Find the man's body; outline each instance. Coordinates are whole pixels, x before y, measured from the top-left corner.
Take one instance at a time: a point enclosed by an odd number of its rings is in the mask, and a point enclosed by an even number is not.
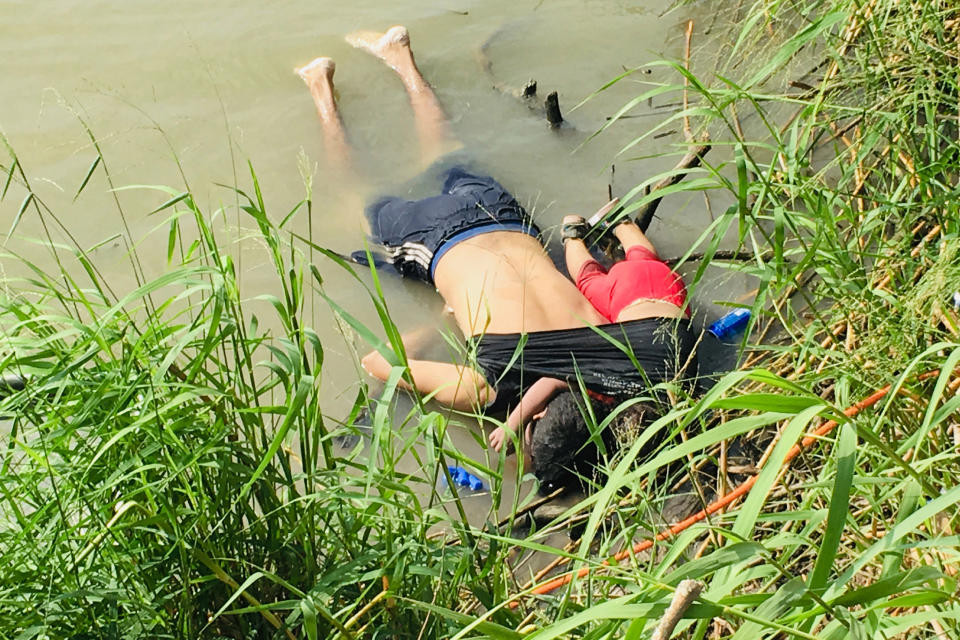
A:
[[[558,271],[538,240],[532,236],[510,232],[501,232],[482,235],[458,244],[441,258],[436,268],[435,282],[438,290],[453,310],[458,323],[465,335],[524,333],[604,324],[605,320],[580,293],[574,284]]]
[[[422,201],[382,200],[368,209],[374,238],[388,249],[397,269],[434,284],[452,311],[464,335],[477,345],[477,360],[482,370],[457,364],[407,359],[415,389],[455,408],[469,409],[517,398],[526,383],[551,374],[566,379],[578,376],[583,367],[589,384],[632,391],[640,386],[635,357],[628,357],[592,328],[608,322],[555,267],[533,232],[534,227],[518,203],[491,178],[450,171],[442,194]],[[380,58],[398,73],[411,100],[425,166],[459,145],[449,131],[440,103],[416,67],[405,27],[394,27],[383,34],[361,32],[348,36],[348,41]],[[298,71],[312,91],[330,152],[337,154],[343,173],[350,173],[347,140],[333,96],[333,61],[320,57]],[[362,360],[363,367],[376,378],[387,379],[392,366],[375,350]],[[629,345],[639,334],[645,341],[658,327],[609,325],[617,329],[616,337]],[[670,376],[671,364],[656,358],[649,364],[654,378]],[[633,317],[660,317],[658,309],[646,316],[642,304],[633,309]],[[533,346],[519,359],[513,354],[522,341]],[[458,233],[440,238],[435,231],[448,227]],[[458,209],[468,197],[476,197],[476,206]],[[467,230],[455,217],[467,216]]]

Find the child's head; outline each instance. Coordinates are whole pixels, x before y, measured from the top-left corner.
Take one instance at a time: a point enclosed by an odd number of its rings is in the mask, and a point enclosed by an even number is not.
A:
[[[595,442],[591,442],[591,432],[583,415],[584,411],[571,391],[563,391],[549,402],[543,415],[533,426],[528,449],[531,455],[534,473],[540,482],[540,492],[545,495],[559,488],[583,488],[585,483],[594,479],[600,458],[600,451]],[[600,403],[593,403],[596,419],[601,422],[606,414],[597,414]]]
[[[636,405],[621,413],[594,438],[584,416],[588,415],[581,396],[570,391],[563,391],[549,402],[541,418],[534,423],[525,448],[532,459],[532,469],[540,484],[539,490],[542,495],[547,495],[559,488],[587,490],[599,477],[602,458],[600,441],[608,455],[614,454],[622,443],[634,439],[644,424],[649,424],[657,413],[653,405],[644,403]],[[597,425],[601,424],[616,407],[616,403],[591,400],[591,408]]]

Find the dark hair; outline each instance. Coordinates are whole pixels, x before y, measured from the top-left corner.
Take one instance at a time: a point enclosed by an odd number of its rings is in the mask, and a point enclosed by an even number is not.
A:
[[[601,454],[596,442],[591,440],[591,432],[584,417],[585,409],[571,391],[563,391],[548,403],[545,414],[534,426],[530,446],[534,474],[540,483],[540,493],[546,495],[561,487],[585,489],[589,482],[595,479]],[[592,403],[597,421],[602,421],[609,411],[603,411],[599,403]]]
[[[545,496],[559,488],[586,490],[599,479],[600,467],[604,450],[608,456],[614,454],[622,444],[630,442],[644,425],[653,422],[660,410],[651,403],[638,403],[620,414],[612,424],[594,437],[585,419],[586,407],[582,397],[570,391],[562,391],[547,404],[545,415],[534,426],[530,444],[533,471],[539,482],[539,492]],[[616,401],[604,402],[591,399],[591,410],[598,426],[616,407]],[[657,438],[644,447],[641,456],[648,454],[661,441]]]

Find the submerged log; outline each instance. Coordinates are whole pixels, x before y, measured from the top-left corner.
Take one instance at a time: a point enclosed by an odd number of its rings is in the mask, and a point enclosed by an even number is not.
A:
[[[544,106],[546,118],[552,129],[553,128],[558,128],[563,124],[563,120],[558,101],[558,95],[556,91],[549,93],[544,103]]]
[[[536,97],[537,91],[537,83],[535,79],[530,79],[525,86],[521,89],[521,97],[525,99],[532,99]]]
[[[537,81],[531,78],[522,88],[512,87],[498,80],[493,71],[493,66],[488,53],[489,48],[493,42],[513,25],[507,25],[497,30],[475,50],[475,57],[481,70],[489,79],[492,87],[498,92],[517,98],[529,108],[545,116],[552,129],[557,129],[564,121],[559,106],[557,92],[550,92],[542,106],[536,101],[537,94]]]

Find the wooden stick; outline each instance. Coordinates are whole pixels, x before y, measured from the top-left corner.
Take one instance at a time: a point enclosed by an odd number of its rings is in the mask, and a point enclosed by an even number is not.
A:
[[[515,512],[508,515],[501,519],[497,524],[498,530],[517,518],[526,514],[553,500],[565,491],[562,486],[551,493],[536,500]]]
[[[712,145],[708,142],[690,150],[673,169],[674,175],[662,180],[653,188],[651,192],[674,185],[683,179],[689,171],[699,166],[702,162],[705,155],[710,149]],[[642,231],[646,232],[657,208],[662,198],[656,198],[645,205],[637,212],[635,220]],[[683,127],[685,140],[689,143],[695,142],[687,112],[689,105],[689,81],[685,75],[682,105],[684,110]],[[687,24],[685,34],[685,53],[684,66],[689,72],[690,64],[690,48],[694,23],[691,19]]]
[[[549,563],[533,576],[533,577],[524,587],[525,590],[538,582],[556,568],[562,564],[569,562],[568,558],[564,556],[557,556],[554,560]],[[579,541],[572,541],[564,547],[564,552],[571,552],[577,546],[579,546]]]
[[[700,166],[705,156],[713,146],[709,143],[705,143],[690,150],[678,163],[672,170],[673,174],[663,179],[651,189],[651,193],[678,184],[691,170]],[[662,196],[647,203],[639,209],[635,217],[636,223],[642,231],[646,231],[662,199]]]
[[[492,88],[500,92],[517,95],[517,92],[513,89],[500,82],[496,79],[492,69],[492,63],[488,54],[488,50],[491,45],[510,25],[506,25],[499,28],[490,35],[474,52],[475,58],[482,72],[489,78]]]
[[[689,80],[687,76],[684,76],[683,103],[684,116],[683,117],[683,129],[685,139],[689,142],[693,142],[693,136],[688,113],[688,94]],[[684,67],[689,73],[690,65],[690,48],[694,22],[690,19],[687,24],[685,36],[685,50]]]
[[[714,253],[710,260],[731,261],[750,261],[754,260],[756,256],[753,252],[747,251],[717,250]],[[704,252],[698,252],[687,257],[686,261],[690,262],[702,260],[706,257]],[[681,261],[681,256],[663,259],[661,261],[669,266],[677,264]]]
[[[500,519],[497,524],[497,529],[501,529],[509,523],[518,521],[517,519],[531,512],[558,497],[566,490],[562,486],[546,496],[542,496],[531,503],[508,515]],[[448,547],[454,547],[460,545],[462,542],[461,538],[453,538],[444,544]],[[444,531],[439,531],[428,535],[428,539],[435,539],[445,537],[448,532]]]
[[[530,109],[544,115],[537,100],[537,83],[535,79],[531,79],[522,87],[512,87],[496,78],[488,51],[493,42],[510,29],[516,24],[508,24],[494,31],[474,52],[474,56],[483,74],[487,76],[493,89],[501,93],[515,97]],[[563,122],[555,93],[548,96],[544,106],[546,116],[552,127],[556,128]]]
[[[693,580],[682,580],[674,593],[672,601],[651,637],[651,640],[668,640],[672,634],[674,629],[691,603],[699,596],[704,587],[703,583]]]
[[[535,79],[530,79],[527,83],[521,90],[520,97],[526,99],[532,99],[536,97],[537,91],[537,83]]]

